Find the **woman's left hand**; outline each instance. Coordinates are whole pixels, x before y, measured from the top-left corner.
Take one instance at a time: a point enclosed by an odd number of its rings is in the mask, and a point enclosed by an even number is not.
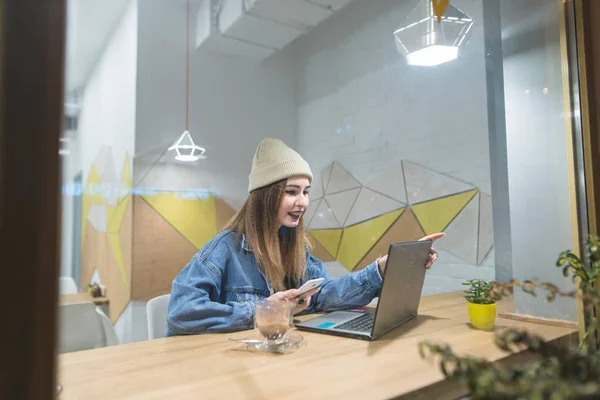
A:
[[[311,304],[311,297],[319,291],[320,287],[312,289],[311,290],[299,296],[297,295],[298,289],[291,289],[286,291],[276,292],[267,299],[274,301],[287,301],[291,305],[292,311],[294,315],[307,309]]]
[[[426,269],[430,269],[433,264],[438,258],[438,254],[436,250],[432,247],[430,251],[429,258],[425,266]],[[383,277],[387,263],[388,256],[387,254],[378,260],[378,265],[380,273]],[[443,233],[437,233],[425,236],[418,241],[424,241],[429,240],[434,241],[443,237],[446,234],[442,232]]]

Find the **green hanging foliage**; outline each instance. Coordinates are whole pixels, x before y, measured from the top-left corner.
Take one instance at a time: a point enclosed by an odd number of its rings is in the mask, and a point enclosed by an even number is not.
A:
[[[591,317],[589,328],[577,349],[545,342],[542,338],[519,329],[507,329],[495,335],[495,346],[508,353],[516,353],[526,351],[537,355],[537,361],[523,365],[501,365],[492,363],[486,360],[456,355],[449,346],[426,342],[419,343],[419,350],[422,357],[431,360],[437,359],[441,370],[446,377],[463,381],[474,399],[547,399],[555,400],[572,399],[600,399],[600,352],[596,344],[596,336],[600,329],[600,319],[593,312],[594,307],[600,307],[600,293],[598,289],[600,282],[600,237],[589,237],[586,243],[586,263],[570,251],[565,251],[560,254],[556,264],[562,271],[565,277],[571,276],[578,286],[579,291],[562,291],[556,285],[549,283],[540,283],[535,279],[521,282],[516,280],[506,283],[493,282],[485,295],[480,292],[481,285],[470,294],[474,300],[498,300],[513,293],[515,286],[536,297],[539,289],[544,290],[548,301],[553,301],[558,297],[580,297],[585,309]]]

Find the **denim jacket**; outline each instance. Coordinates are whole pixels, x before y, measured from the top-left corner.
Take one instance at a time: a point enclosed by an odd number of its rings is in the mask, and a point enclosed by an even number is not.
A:
[[[248,247],[245,238],[238,240],[235,232],[224,230],[202,248],[176,277],[173,282],[167,317],[167,336],[204,333],[227,332],[252,329],[254,325],[255,301],[271,296],[274,291],[264,272],[259,268],[252,252]],[[379,294],[382,284],[376,261],[364,269],[334,280],[328,276],[324,264],[306,249],[306,274],[300,285],[308,280],[321,277],[325,278],[320,291],[312,297],[309,312],[323,312],[364,306]]]

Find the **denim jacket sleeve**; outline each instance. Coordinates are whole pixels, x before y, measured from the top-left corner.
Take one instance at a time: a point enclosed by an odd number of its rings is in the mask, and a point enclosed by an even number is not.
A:
[[[221,270],[214,265],[208,260],[195,256],[191,261],[177,276],[173,281],[171,295],[167,317],[167,336],[206,333],[237,331],[253,328],[255,308],[253,302],[239,302],[231,301],[224,304],[218,302],[221,293]]]
[[[326,312],[365,306],[371,302],[374,297],[378,296],[382,285],[382,279],[380,275],[376,261],[360,271],[354,272],[334,280],[327,274],[325,265],[318,259],[311,255],[307,248],[307,271],[308,279],[313,279],[322,277],[326,279],[321,286],[321,290],[311,298],[311,312]]]

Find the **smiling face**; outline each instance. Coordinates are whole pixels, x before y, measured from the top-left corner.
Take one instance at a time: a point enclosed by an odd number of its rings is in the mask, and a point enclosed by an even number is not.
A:
[[[289,177],[286,182],[286,186],[279,205],[278,214],[278,221],[281,225],[292,228],[297,228],[300,218],[306,210],[309,204],[309,193],[310,183],[308,178],[303,176]]]

